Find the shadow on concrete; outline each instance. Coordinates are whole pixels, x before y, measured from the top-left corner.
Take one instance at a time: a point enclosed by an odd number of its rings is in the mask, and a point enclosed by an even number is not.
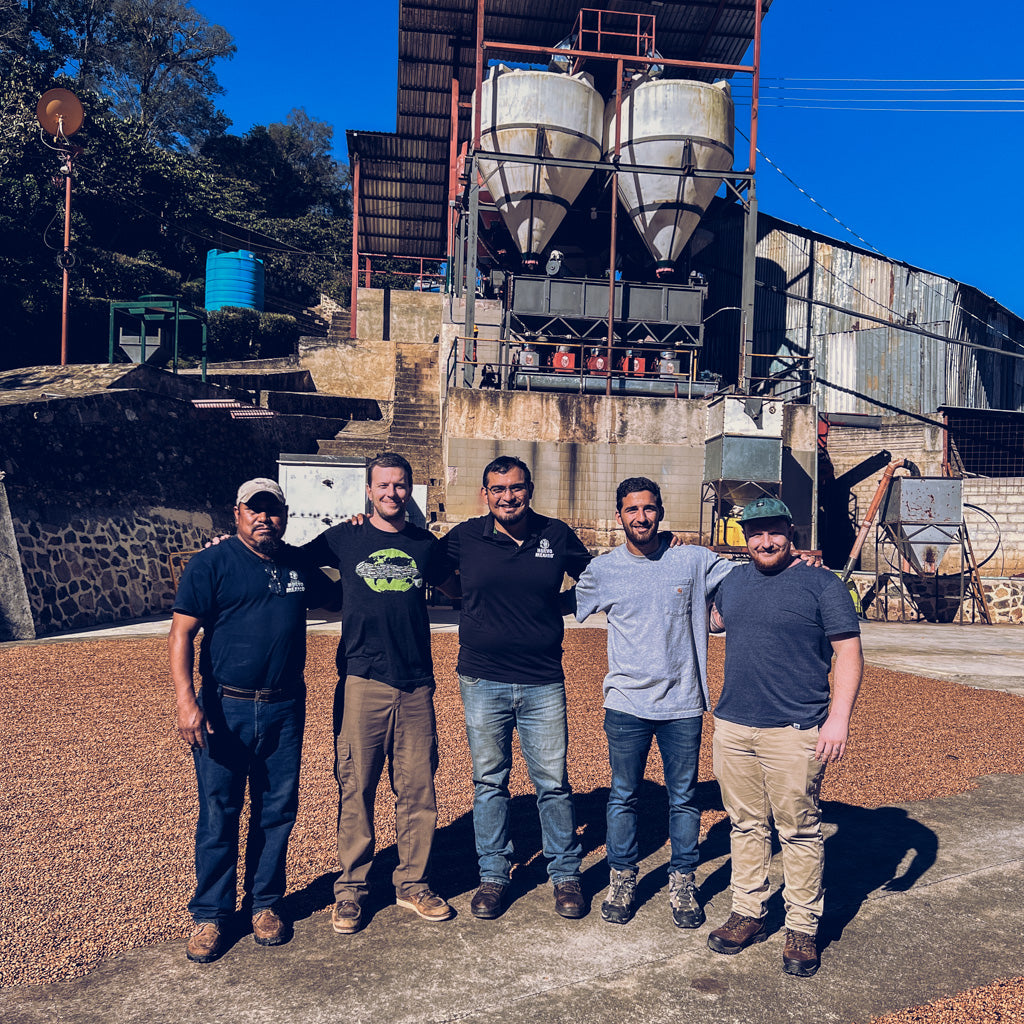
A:
[[[867,808],[825,800],[822,805],[823,822],[836,826],[836,831],[825,842],[824,884],[826,891],[826,905],[820,932],[823,947],[841,938],[844,930],[870,896],[876,892],[906,892],[935,863],[938,850],[938,838],[936,833],[913,818],[904,809],[897,807]]]

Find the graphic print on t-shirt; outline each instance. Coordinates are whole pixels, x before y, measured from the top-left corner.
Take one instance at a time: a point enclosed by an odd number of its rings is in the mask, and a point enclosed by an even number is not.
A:
[[[423,578],[415,561],[408,553],[396,548],[385,548],[372,553],[366,560],[358,563],[355,571],[374,592],[396,591],[405,592],[414,587],[419,588],[423,586]]]

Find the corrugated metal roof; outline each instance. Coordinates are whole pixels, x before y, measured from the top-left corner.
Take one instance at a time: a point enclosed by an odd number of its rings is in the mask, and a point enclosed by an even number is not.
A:
[[[396,134],[347,131],[350,160],[359,157],[361,181],[359,247],[362,252],[443,258],[445,243],[452,81],[458,80],[460,101],[469,103],[474,85],[476,50],[476,0],[399,0],[398,91]],[[579,10],[589,8],[619,13],[655,15],[657,50],[666,58],[738,65],[753,39],[755,0],[666,0],[658,5],[644,0],[486,0],[484,32],[486,40],[552,47],[572,32]],[[470,139],[470,110],[460,109],[458,143]],[[694,71],[689,77],[723,77],[720,73]],[[494,53],[498,59],[521,60],[522,55]],[[382,192],[380,180],[394,183],[398,187]],[[766,13],[773,0],[763,0]],[[426,193],[413,185],[430,186]]]

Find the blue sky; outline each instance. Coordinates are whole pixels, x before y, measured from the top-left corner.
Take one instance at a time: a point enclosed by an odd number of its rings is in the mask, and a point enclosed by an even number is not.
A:
[[[946,0],[776,0],[764,21],[759,148],[796,184],[870,245],[891,257],[969,283],[1024,316],[1024,206],[1017,183],[1024,165],[1024,66],[1018,42],[1024,29],[1024,7],[1016,0],[989,0],[972,7]],[[345,129],[395,130],[398,1],[306,0],[285,9],[269,0],[192,0],[208,20],[222,24],[235,38],[239,54],[217,70],[227,93],[220,100],[236,131],[284,119],[296,105],[335,127],[337,157],[346,161]],[[761,157],[757,180],[760,208],[767,213],[862,245]],[[746,128],[750,115],[737,109],[737,125]],[[736,137],[737,162],[747,143]]]

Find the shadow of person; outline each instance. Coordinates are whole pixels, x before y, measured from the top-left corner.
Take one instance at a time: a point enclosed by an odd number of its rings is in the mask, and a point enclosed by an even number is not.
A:
[[[845,928],[872,894],[886,892],[906,892],[935,863],[939,840],[934,832],[897,807],[867,808],[825,800],[822,804],[822,821],[836,826],[836,831],[825,840],[824,886],[826,891],[826,904],[819,934],[823,947],[840,938]]]

